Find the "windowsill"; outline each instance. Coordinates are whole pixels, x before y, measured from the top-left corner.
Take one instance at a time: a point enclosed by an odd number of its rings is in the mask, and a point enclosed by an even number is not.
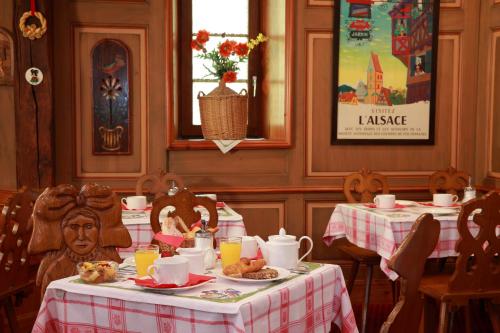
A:
[[[273,140],[262,138],[258,138],[254,139],[245,139],[232,150],[245,149],[283,149],[291,147],[291,143],[284,140]],[[215,150],[219,149],[212,140],[198,139],[177,139],[169,144],[168,149],[173,150]]]

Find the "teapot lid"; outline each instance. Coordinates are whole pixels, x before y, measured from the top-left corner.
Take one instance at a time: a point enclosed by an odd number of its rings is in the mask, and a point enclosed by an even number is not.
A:
[[[296,236],[286,234],[286,230],[284,228],[280,228],[279,234],[278,235],[274,235],[269,237],[270,241],[287,242],[295,242],[296,240]]]

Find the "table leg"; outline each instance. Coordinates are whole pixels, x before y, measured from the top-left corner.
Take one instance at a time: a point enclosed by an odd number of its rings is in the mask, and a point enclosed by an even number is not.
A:
[[[19,331],[19,327],[18,325],[14,307],[12,300],[10,296],[6,298],[4,305],[7,316],[8,321],[11,332],[17,332]]]
[[[363,307],[362,312],[362,322],[361,333],[365,333],[366,331],[367,314],[368,314],[369,301],[371,289],[372,276],[373,270],[373,266],[371,265],[367,265],[367,275],[365,285],[365,291]]]
[[[438,333],[447,333],[448,331],[449,319],[448,304],[445,302],[441,302],[440,309],[440,317]]]
[[[348,282],[347,285],[347,289],[350,296],[354,285],[355,281],[359,268],[360,263],[356,260],[353,260],[350,273]]]
[[[432,298],[428,296],[424,296],[424,332],[435,332],[437,327],[438,321],[437,323],[438,317],[435,315],[439,312],[438,311],[435,300]]]

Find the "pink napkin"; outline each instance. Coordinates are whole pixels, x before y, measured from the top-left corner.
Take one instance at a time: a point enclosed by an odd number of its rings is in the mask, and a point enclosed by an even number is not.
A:
[[[216,204],[216,208],[224,208],[226,206],[224,202],[217,202]]]
[[[142,279],[138,278],[133,278],[136,285],[145,287],[156,288],[166,289],[171,288],[176,288],[194,286],[199,284],[216,278],[212,276],[198,275],[189,273],[189,279],[187,283],[181,286],[174,284],[158,284],[151,278]]]
[[[159,232],[154,235],[154,239],[155,239],[162,242],[172,246],[176,248],[178,248],[184,240],[184,237],[178,236],[174,236],[162,234],[163,233]]]
[[[399,209],[408,207],[406,205],[398,204],[396,203],[394,207],[392,208]],[[368,204],[364,204],[366,207],[371,208],[378,208],[375,203],[372,203]]]
[[[450,206],[437,206],[432,203],[434,202],[419,202],[420,206],[421,205],[432,207],[439,207],[443,208],[450,207],[461,207],[461,204],[459,203],[455,203]]]

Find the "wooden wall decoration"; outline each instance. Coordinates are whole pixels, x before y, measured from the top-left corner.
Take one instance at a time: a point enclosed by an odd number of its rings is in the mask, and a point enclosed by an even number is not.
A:
[[[13,40],[10,34],[6,29],[0,28],[0,85],[13,85],[14,60],[14,47]]]
[[[109,39],[105,39],[98,42],[93,48],[92,52],[93,116],[93,153],[97,155],[102,154],[131,154],[131,128],[130,124],[131,120],[129,109],[130,93],[129,95],[130,83],[129,77],[130,59],[129,52],[126,46],[117,40]]]

